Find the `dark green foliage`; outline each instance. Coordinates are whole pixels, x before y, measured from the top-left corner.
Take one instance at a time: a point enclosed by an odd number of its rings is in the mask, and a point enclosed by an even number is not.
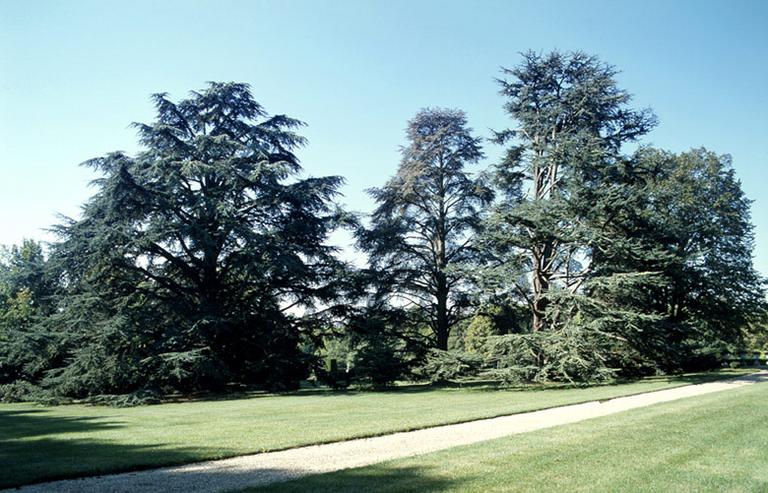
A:
[[[0,402],[20,402],[37,400],[39,393],[39,388],[33,384],[25,380],[18,379],[10,383],[0,384]]]
[[[355,382],[364,386],[370,386],[374,388],[383,388],[409,375],[409,366],[403,357],[399,341],[393,338],[378,337],[367,340],[357,351],[353,363],[353,377]]]
[[[431,349],[427,355],[424,363],[415,370],[416,374],[433,383],[440,383],[458,380],[476,376],[480,372],[483,362],[483,358],[478,354],[454,350],[448,351],[444,351],[436,349]]]
[[[33,381],[40,378],[44,372],[58,356],[56,350],[50,344],[54,339],[51,333],[41,326],[40,322],[55,313],[55,298],[57,287],[57,274],[47,262],[41,244],[31,240],[24,240],[22,245],[0,250],[0,384],[16,381]]]
[[[718,364],[715,355],[740,344],[743,329],[759,317],[765,306],[764,283],[752,266],[753,235],[748,203],[734,175],[729,156],[719,156],[704,149],[696,149],[679,155],[643,147],[627,165],[634,168],[636,194],[629,213],[618,217],[610,234],[628,239],[623,244],[632,244],[634,248],[598,249],[592,257],[593,273],[590,294],[608,305],[641,312],[649,316],[644,324],[636,324],[632,330],[616,330],[635,348],[666,370],[697,369]],[[645,278],[637,277],[631,282],[609,283],[610,279],[620,279],[633,271],[646,272]]]
[[[628,109],[630,96],[614,84],[615,69],[581,53],[553,53],[546,55],[527,53],[521,66],[504,72],[510,79],[501,81],[506,108],[518,126],[513,130],[497,133],[497,142],[514,142],[493,175],[502,197],[489,219],[484,240],[492,259],[482,278],[488,291],[496,298],[505,297],[530,309],[533,332],[545,331],[549,334],[508,337],[503,360],[522,379],[599,380],[616,371],[629,376],[662,370],[699,369],[716,364],[716,354],[738,341],[739,334],[764,304],[763,282],[751,266],[752,236],[748,205],[730,167],[730,158],[699,149],[679,156],[644,148],[630,158],[621,153],[622,144],[639,138],[655,124],[651,112]]]
[[[572,382],[601,382],[609,380],[615,376],[616,371],[608,367],[606,354],[610,351],[610,339],[603,334],[591,330],[587,327],[572,324],[561,329],[490,337],[484,350],[486,357],[486,364],[489,368],[486,375],[511,384],[531,382],[563,381]]]
[[[530,318],[528,309],[520,304],[511,304],[487,304],[478,308],[473,316],[462,330],[462,348],[470,352],[481,353],[489,336],[526,332],[530,330]]]
[[[369,306],[350,317],[347,328],[353,353],[351,364],[351,380],[363,386],[384,387],[398,380],[409,378],[413,367],[423,358],[429,344],[428,338],[423,335],[418,326],[413,324],[414,317],[401,309],[388,307],[384,304],[375,304]]]
[[[481,159],[480,139],[473,136],[463,112],[457,110],[425,109],[409,122],[407,130],[408,145],[402,149],[402,160],[395,176],[383,187],[369,191],[378,204],[371,218],[371,228],[358,233],[358,245],[368,254],[377,294],[393,306],[412,308],[409,312],[431,328],[435,347],[446,350],[451,329],[465,317],[469,302],[467,287],[469,276],[462,270],[478,256],[473,239],[481,223],[481,210],[492,198],[491,192],[480,179],[472,178],[464,167]]]
[[[604,193],[607,175],[605,169],[616,165],[622,143],[638,139],[654,125],[654,116],[648,111],[637,111],[627,108],[632,96],[616,86],[614,68],[582,53],[552,53],[545,55],[528,52],[519,67],[504,70],[505,79],[500,81],[501,93],[506,99],[504,107],[516,124],[515,129],[498,132],[495,140],[499,143],[512,142],[503,160],[494,170],[494,178],[502,199],[495,207],[487,225],[486,245],[495,260],[486,274],[486,285],[498,295],[504,294],[529,306],[532,331],[557,329],[547,317],[552,300],[549,291],[556,288],[578,293],[589,273],[590,238],[593,226],[588,218],[592,195]],[[602,222],[611,222],[609,216],[601,218]]]
[[[58,345],[67,348],[67,363],[49,371],[43,384],[64,395],[121,394],[147,388],[165,391],[222,388],[230,382],[288,388],[307,376],[311,361],[300,349],[301,339],[345,309],[336,303],[341,292],[351,287],[343,275],[347,267],[335,258],[335,248],[325,244],[330,231],[353,221],[332,202],[343,180],[339,177],[298,178],[301,168],[294,152],[305,140],[294,131],[303,123],[283,115],[269,116],[252,97],[247,84],[213,83],[176,104],[163,93],[153,96],[158,118],[151,124],[135,124],[144,150],[133,158],[118,152],[84,163],[103,175],[94,182],[97,192],[83,208],[82,220],[65,222],[56,229],[62,239],[52,250],[52,260],[64,273],[67,288],[58,312],[44,324],[64,338]]]

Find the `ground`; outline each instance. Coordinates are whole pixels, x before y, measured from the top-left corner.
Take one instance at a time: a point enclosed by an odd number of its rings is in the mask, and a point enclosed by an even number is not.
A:
[[[309,477],[260,489],[252,489],[248,492],[389,492],[525,492],[529,491],[640,492],[674,491],[681,492],[768,492],[768,387],[760,385],[746,387],[657,405],[583,422],[446,450],[413,458],[392,461],[368,467]]]
[[[632,383],[584,388],[550,387],[501,390],[486,386],[459,388],[410,387],[388,392],[301,392],[293,395],[265,396],[213,401],[176,403],[121,409],[79,405],[48,407],[25,404],[0,405],[0,460],[4,465],[0,486],[11,486],[46,480],[198,461],[420,428],[644,392],[707,381],[744,372],[725,371],[716,373],[652,378]]]

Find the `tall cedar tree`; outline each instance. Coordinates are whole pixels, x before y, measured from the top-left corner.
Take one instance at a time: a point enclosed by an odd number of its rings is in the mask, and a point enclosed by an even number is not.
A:
[[[344,267],[326,241],[331,231],[351,220],[334,203],[342,177],[299,178],[302,169],[294,151],[306,141],[294,131],[303,123],[283,115],[269,116],[243,83],[209,83],[208,87],[175,104],[164,94],[153,95],[158,118],[151,124],[135,124],[145,150],[134,157],[117,152],[84,163],[105,176],[94,182],[98,193],[83,207],[82,219],[59,226],[62,239],[52,254],[65,270],[69,290],[53,323],[64,328],[71,352],[69,365],[54,372],[51,384],[70,394],[119,393],[149,386],[164,390],[208,388],[228,383],[292,386],[307,372],[307,360],[298,348],[301,338],[343,308],[337,302],[344,286]]]
[[[395,176],[383,187],[369,190],[378,205],[371,217],[371,228],[359,233],[359,246],[369,254],[370,266],[381,289],[397,306],[403,306],[417,315],[425,318],[434,335],[434,345],[440,349],[447,349],[451,328],[460,320],[467,305],[465,286],[467,278],[459,269],[477,256],[473,238],[481,223],[480,209],[492,199],[491,191],[478,179],[472,178],[464,167],[482,159],[480,139],[473,136],[463,112],[451,109],[426,109],[421,111],[408,123],[407,132],[408,145],[402,149],[402,160]]]
[[[503,160],[495,169],[495,181],[503,196],[490,217],[487,240],[498,262],[487,277],[494,289],[511,291],[511,295],[529,306],[531,317],[531,330],[535,332],[550,328],[559,314],[551,305],[556,295],[578,293],[589,275],[590,238],[594,233],[589,215],[593,213],[590,195],[606,185],[606,170],[619,164],[621,145],[645,134],[656,122],[649,110],[636,111],[626,107],[632,97],[616,85],[614,68],[580,52],[542,54],[526,52],[519,67],[502,70],[507,78],[498,81],[507,100],[504,107],[516,124],[514,128],[496,133],[496,143],[512,143]],[[610,214],[601,221],[611,221]]]

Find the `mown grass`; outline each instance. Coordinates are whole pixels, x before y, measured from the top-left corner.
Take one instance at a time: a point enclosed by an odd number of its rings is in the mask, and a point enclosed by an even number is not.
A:
[[[768,492],[768,384],[751,386],[657,405],[578,423],[447,450],[418,457],[388,462],[368,467],[309,477],[260,489],[252,489],[248,492],[355,492],[388,493],[418,491],[423,492],[523,492],[548,491],[593,492]]]
[[[573,403],[657,390],[743,374],[746,370],[724,370],[719,372],[650,378],[630,383],[579,388],[560,386],[500,389],[489,386],[454,388],[411,387],[384,392],[344,392],[314,391],[236,399],[175,403],[129,408],[116,408],[76,405],[45,407],[32,404],[0,404],[0,488],[60,478],[122,471],[212,459],[375,435],[522,412]]]

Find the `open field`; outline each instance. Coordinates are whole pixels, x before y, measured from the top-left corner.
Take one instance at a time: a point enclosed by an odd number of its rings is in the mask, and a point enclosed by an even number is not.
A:
[[[616,415],[452,449],[412,458],[392,461],[368,467],[315,476],[250,491],[255,492],[331,492],[358,491],[375,492],[436,491],[487,492],[534,491],[723,492],[768,492],[768,386],[755,385],[625,412]]]
[[[4,465],[0,486],[10,486],[58,478],[113,472],[212,459],[414,429],[656,390],[743,374],[749,370],[724,370],[719,372],[669,377],[655,377],[631,383],[584,388],[546,387],[501,390],[486,386],[457,388],[410,387],[386,392],[304,392],[239,399],[176,403],[130,408],[112,408],[77,405],[48,407],[26,404],[0,404],[0,460]]]

